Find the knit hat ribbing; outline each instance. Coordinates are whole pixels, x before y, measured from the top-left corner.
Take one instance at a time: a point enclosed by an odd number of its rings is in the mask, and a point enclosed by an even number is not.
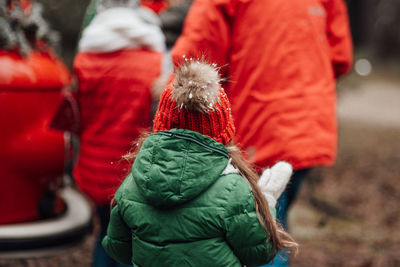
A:
[[[175,73],[173,82],[166,87],[161,95],[153,126],[153,133],[174,128],[187,129],[198,132],[226,145],[231,141],[234,135],[235,131],[230,104],[226,94],[219,84],[220,80],[217,69],[201,61],[191,60],[178,67]]]

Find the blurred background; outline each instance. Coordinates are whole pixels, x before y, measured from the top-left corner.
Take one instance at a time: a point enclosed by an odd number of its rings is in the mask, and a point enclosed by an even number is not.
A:
[[[355,58],[352,72],[338,82],[339,149],[337,162],[333,168],[317,168],[301,189],[299,199],[293,208],[289,218],[289,224],[294,237],[301,244],[299,256],[294,259],[293,266],[400,266],[400,163],[400,19],[400,0],[347,0],[355,52]],[[44,16],[49,22],[52,28],[60,33],[60,45],[57,50],[62,59],[70,69],[74,57],[84,14],[89,0],[40,0],[44,8]],[[93,236],[89,240],[63,254],[40,259],[4,260],[0,259],[0,266],[90,266]]]
[[[357,57],[367,58],[371,64],[384,65],[386,72],[390,71],[394,76],[398,73],[396,69],[400,55],[400,35],[398,30],[398,26],[400,22],[400,2],[396,0],[346,0],[350,18],[352,34],[355,47],[355,52]],[[60,33],[62,38],[60,54],[70,68],[77,44],[85,10],[90,1],[88,0],[37,0],[44,5],[44,17],[49,21],[52,28]]]

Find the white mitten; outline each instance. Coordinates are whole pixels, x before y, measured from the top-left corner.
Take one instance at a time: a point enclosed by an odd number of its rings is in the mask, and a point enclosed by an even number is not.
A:
[[[278,162],[270,168],[264,170],[259,179],[258,184],[262,192],[266,198],[268,202],[269,206],[276,207],[277,200],[284,190],[286,186],[290,179],[293,170],[291,164],[283,161]]]

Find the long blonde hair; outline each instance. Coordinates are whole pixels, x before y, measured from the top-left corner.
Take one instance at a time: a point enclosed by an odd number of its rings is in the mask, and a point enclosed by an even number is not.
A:
[[[243,177],[250,183],[255,200],[255,206],[258,218],[267,235],[267,240],[271,241],[273,246],[273,251],[275,255],[279,252],[284,252],[283,251],[296,254],[298,250],[298,244],[294,240],[276,221],[271,215],[267,201],[257,183],[259,176],[254,167],[250,163],[246,161],[240,149],[231,143],[227,147],[229,156],[232,160],[232,165],[238,169],[242,177]]]
[[[242,176],[250,183],[255,200],[255,206],[258,218],[266,233],[268,241],[272,242],[274,256],[279,252],[283,252],[296,254],[298,250],[298,245],[294,240],[276,221],[271,215],[268,204],[257,183],[259,176],[254,167],[250,163],[246,161],[240,149],[231,142],[227,147],[229,156],[231,157],[233,166],[237,168]],[[128,154],[123,157],[130,162],[133,163],[139,152],[145,140],[151,133],[149,132],[143,132],[133,144],[131,149]]]

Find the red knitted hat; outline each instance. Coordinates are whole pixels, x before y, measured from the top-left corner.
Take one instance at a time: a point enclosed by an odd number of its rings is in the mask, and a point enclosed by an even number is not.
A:
[[[174,128],[187,129],[198,132],[226,145],[231,141],[235,133],[235,129],[231,112],[230,104],[226,94],[219,84],[220,80],[217,69],[201,61],[190,60],[190,61],[178,67],[176,71],[172,83],[167,86],[161,95],[153,126],[153,133]]]

